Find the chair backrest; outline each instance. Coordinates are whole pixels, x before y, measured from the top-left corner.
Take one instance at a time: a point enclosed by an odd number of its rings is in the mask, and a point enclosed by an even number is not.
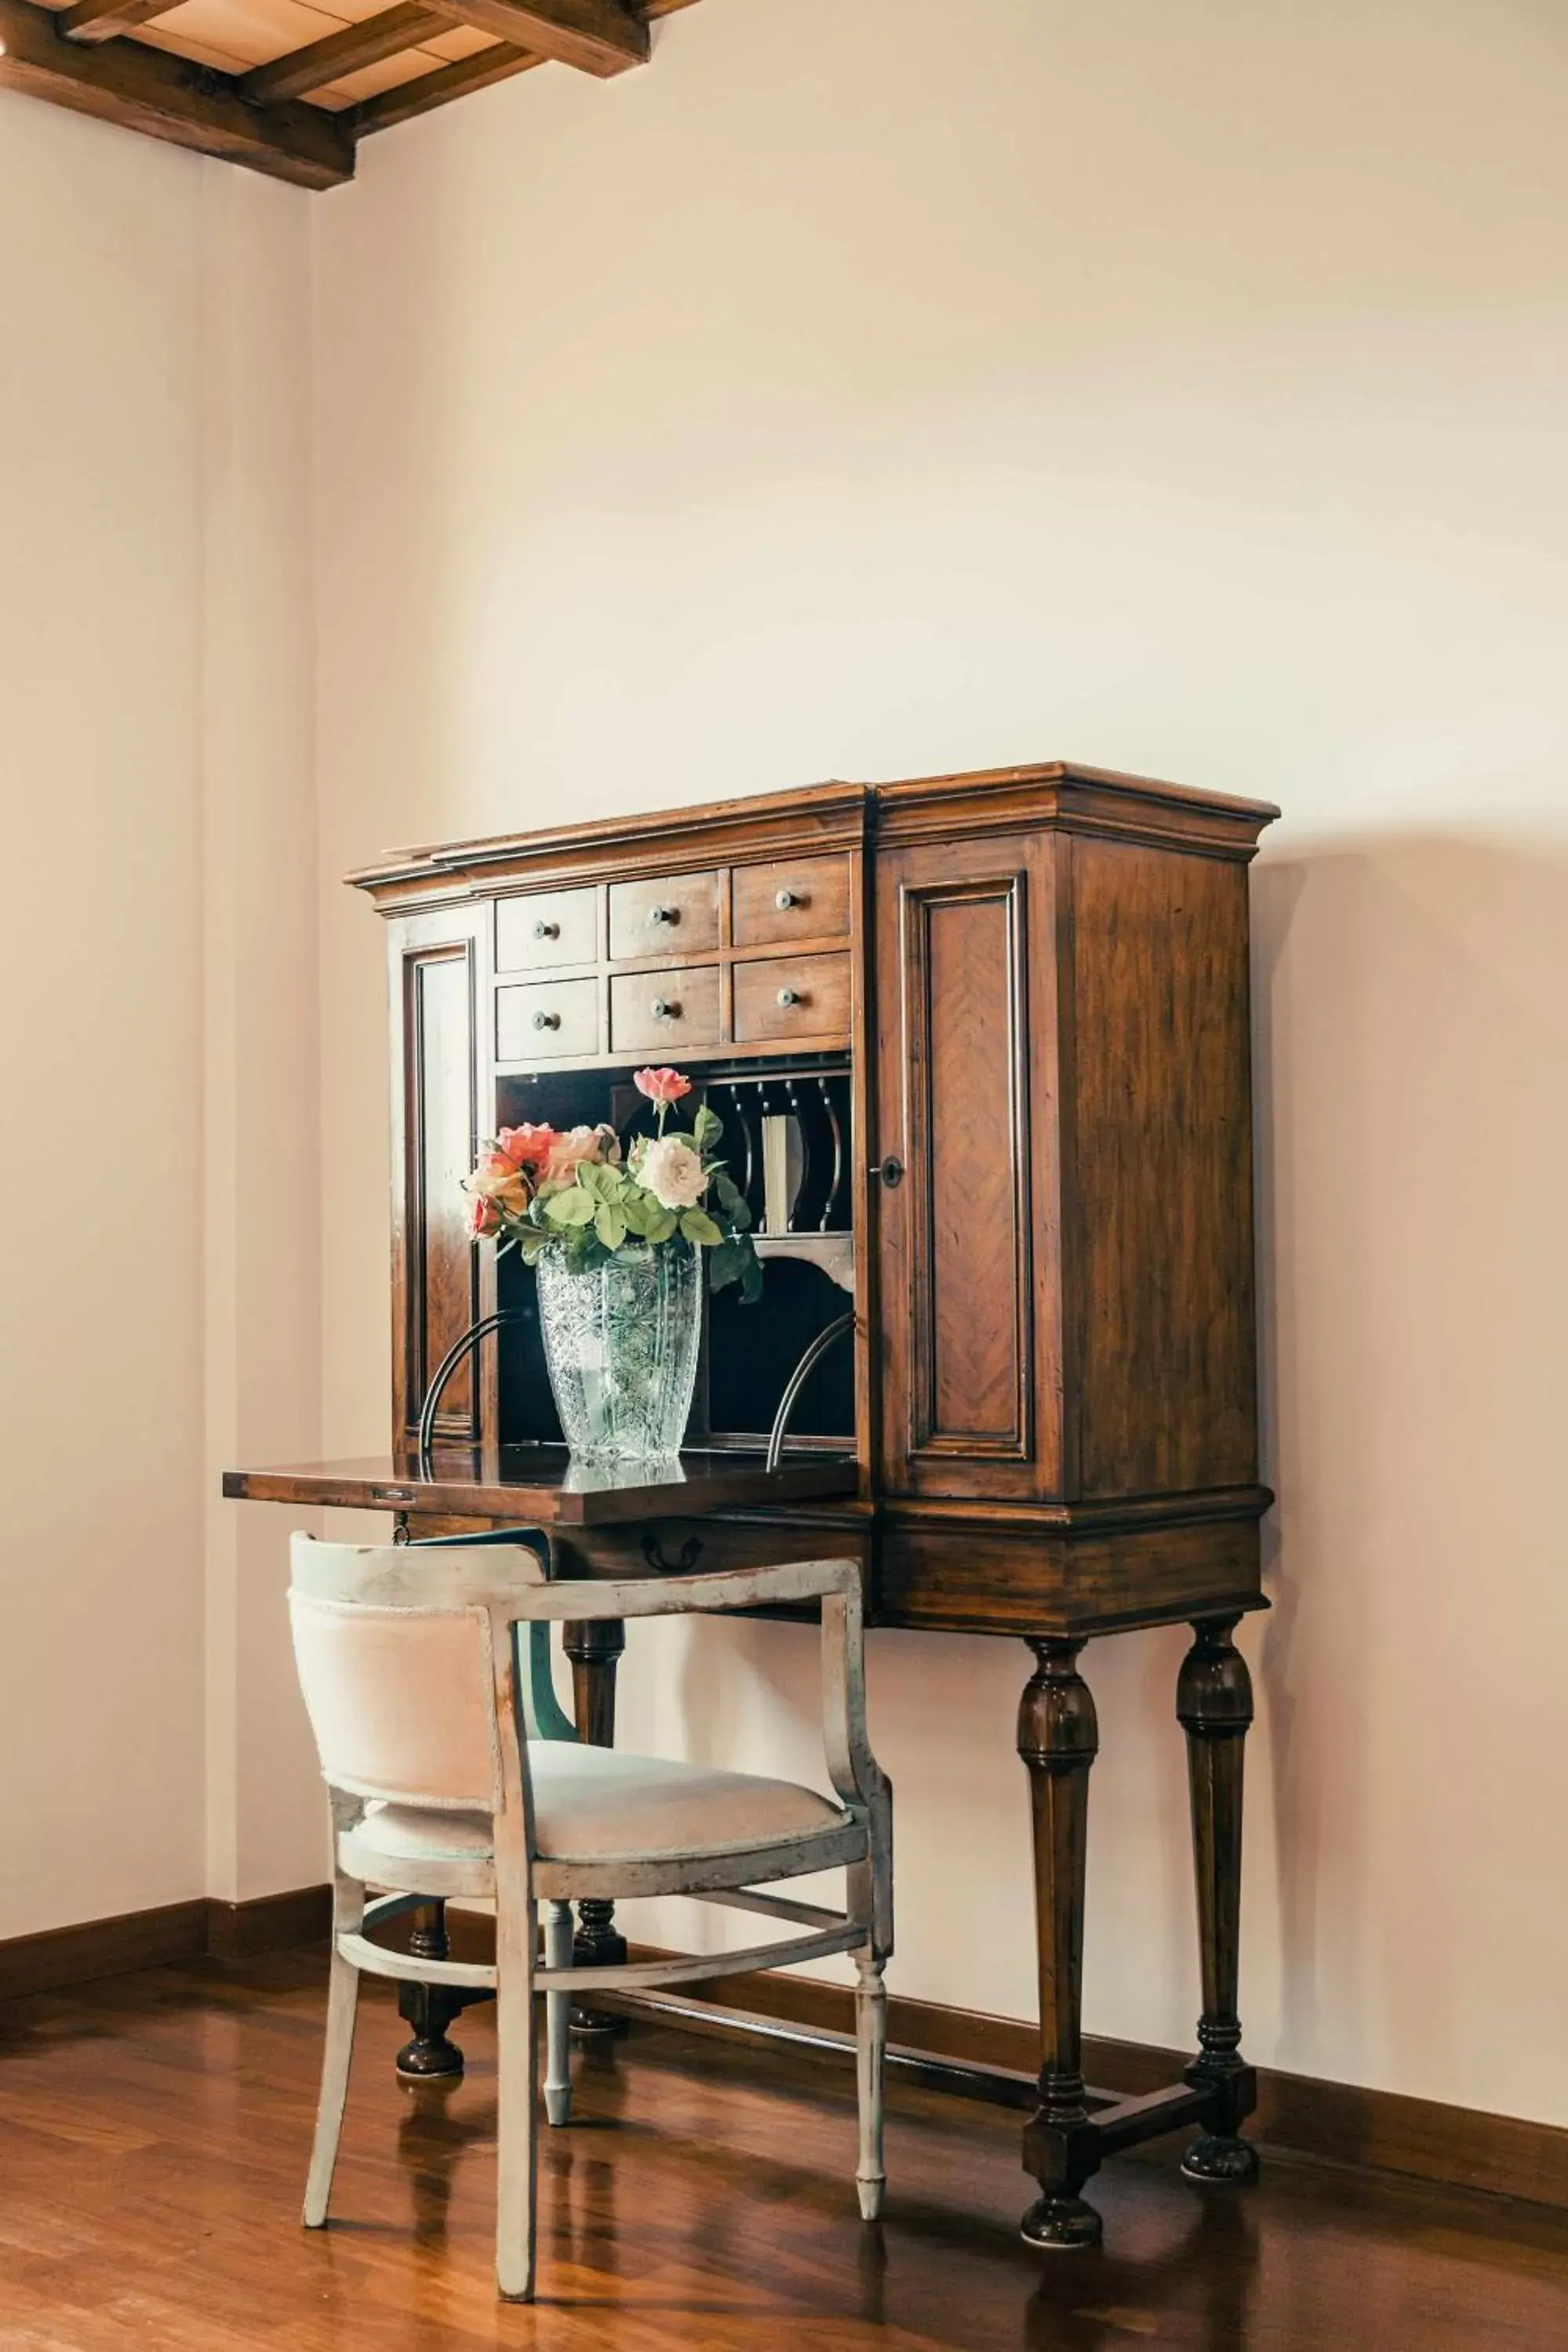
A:
[[[521,1723],[502,1728],[497,1718],[491,1612],[478,1597],[515,1586],[520,1596],[542,1582],[540,1563],[524,1547],[502,1559],[494,1549],[424,1551],[413,1559],[405,1548],[321,1544],[297,1534],[292,1540],[289,1606],[297,1667],[323,1772],[330,1785],[358,1796],[492,1812],[502,1803],[501,1738],[523,1738]]]

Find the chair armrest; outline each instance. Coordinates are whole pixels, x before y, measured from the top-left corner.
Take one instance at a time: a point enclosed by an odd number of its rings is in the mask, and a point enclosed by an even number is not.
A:
[[[837,1596],[860,1596],[860,1568],[853,1559],[825,1559],[759,1568],[624,1580],[570,1580],[508,1594],[506,1602],[519,1619],[575,1622],[695,1613],[719,1613]]]

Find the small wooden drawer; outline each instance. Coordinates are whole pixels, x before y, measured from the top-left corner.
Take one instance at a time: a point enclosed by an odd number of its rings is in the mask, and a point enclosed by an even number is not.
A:
[[[733,1015],[735,1042],[750,1043],[802,1038],[848,1037],[850,995],[850,961],[847,953],[739,961],[733,967]]]
[[[611,885],[609,891],[609,953],[616,961],[669,953],[691,954],[714,950],[719,943],[719,891],[717,872],[709,872]]]
[[[596,894],[591,887],[500,898],[496,906],[496,969],[502,973],[595,962],[597,952]]]
[[[848,936],[850,929],[850,866],[847,858],[831,856],[734,868],[732,876],[732,937],[737,948]]]
[[[670,969],[613,977],[610,983],[611,1050],[618,1054],[660,1053],[715,1044],[720,1037],[720,995],[717,966]]]
[[[598,982],[591,977],[569,981],[500,987],[496,993],[496,1055],[502,1063],[524,1063],[593,1056],[598,1050]]]

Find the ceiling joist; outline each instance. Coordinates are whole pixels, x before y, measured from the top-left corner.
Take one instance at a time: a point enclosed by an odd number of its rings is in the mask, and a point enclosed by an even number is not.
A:
[[[330,187],[353,176],[353,141],[351,130],[331,114],[296,102],[261,109],[239,96],[236,79],[127,38],[87,46],[60,34],[56,15],[26,0],[0,0],[0,89],[14,89],[314,189]]]
[[[79,0],[77,5],[67,9],[59,17],[60,29],[75,41],[95,43],[110,39],[168,11],[178,0]]]
[[[388,129],[430,110],[545,62],[532,52],[500,42],[469,57],[363,100],[354,111],[354,128],[357,138]]]
[[[179,52],[176,26],[159,26],[159,45],[137,37],[137,28],[176,9],[179,0],[78,0],[59,10],[27,0],[0,0],[0,89],[16,90],[316,190],[353,178],[356,141],[552,59],[604,78],[647,61],[650,52],[649,20],[694,4],[691,0],[402,0],[310,43],[242,71],[227,72]],[[458,25],[489,37],[488,44],[446,64],[426,47]],[[372,89],[355,102],[351,76],[370,73]]]
[[[265,103],[294,98],[407,49],[449,28],[449,17],[420,0],[400,0],[398,5],[246,73],[237,87],[247,98]]]
[[[444,12],[454,20],[472,25],[500,38],[597,76],[607,77],[647,61],[650,45],[647,23],[614,0],[437,0]]]

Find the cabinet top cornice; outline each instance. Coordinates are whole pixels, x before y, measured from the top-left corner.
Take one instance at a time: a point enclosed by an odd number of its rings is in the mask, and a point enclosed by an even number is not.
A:
[[[776,857],[858,845],[868,838],[901,842],[954,835],[1058,828],[1244,860],[1251,857],[1263,827],[1280,814],[1276,805],[1063,761],[1046,762],[877,784],[830,781],[805,789],[603,818],[574,824],[396,850],[344,878],[391,908],[494,891],[514,877],[594,876],[602,872]]]

